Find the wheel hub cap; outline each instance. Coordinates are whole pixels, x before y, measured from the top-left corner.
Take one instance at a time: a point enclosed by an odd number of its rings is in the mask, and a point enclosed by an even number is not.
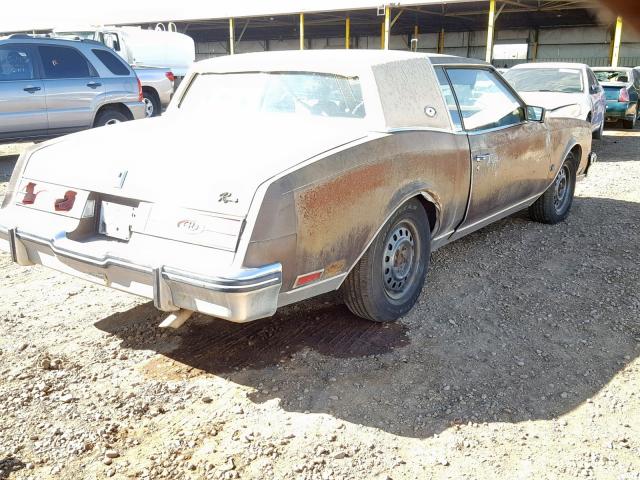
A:
[[[383,275],[385,288],[390,295],[396,296],[404,291],[414,263],[415,249],[415,242],[413,232],[405,225],[400,225],[391,232],[387,239],[383,256]]]
[[[154,108],[153,103],[150,99],[144,97],[145,111],[147,117],[151,117],[152,116],[154,112]]]
[[[555,181],[554,200],[554,206],[556,211],[560,212],[564,206],[565,201],[568,196],[568,191],[569,187],[567,166],[565,164],[562,168],[557,177]]]
[[[120,121],[116,119],[110,119],[104,124],[107,125],[112,125],[120,123]]]

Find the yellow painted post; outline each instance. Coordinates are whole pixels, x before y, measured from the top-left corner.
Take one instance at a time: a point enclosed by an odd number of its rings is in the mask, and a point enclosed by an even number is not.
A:
[[[413,38],[416,39],[417,39],[419,34],[419,30],[418,25],[415,25],[414,28]]]
[[[234,20],[233,18],[229,18],[229,54],[233,55],[234,54],[235,32],[234,24]]]
[[[488,24],[488,29],[486,47],[486,62],[491,63],[493,50],[494,30],[495,14],[495,10],[496,0],[490,0],[490,6]]]
[[[300,13],[299,17],[300,27],[300,50],[304,50],[304,13]]]
[[[441,54],[444,52],[444,48],[445,34],[444,28],[442,28],[439,34],[438,41],[437,49],[439,54]]]
[[[349,49],[350,47],[350,17],[346,17],[345,24],[345,49]]]
[[[622,30],[622,17],[618,16],[616,21],[615,34],[614,32],[613,46],[611,56],[611,66],[616,67],[618,66],[620,53],[621,40]]]
[[[390,26],[390,7],[385,6],[385,20],[383,26],[383,49],[388,50],[389,48]]]

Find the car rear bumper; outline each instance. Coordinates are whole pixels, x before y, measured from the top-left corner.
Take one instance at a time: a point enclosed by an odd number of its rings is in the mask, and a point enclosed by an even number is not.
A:
[[[0,250],[9,251],[13,261],[21,265],[40,264],[93,282],[152,299],[157,308],[164,311],[174,311],[180,308],[196,311],[235,322],[245,322],[273,315],[276,311],[282,280],[282,272],[280,263],[250,269],[243,269],[218,275],[204,275],[164,265],[152,266],[139,264],[127,259],[105,255],[101,257],[82,251],[81,243],[68,240],[64,233],[49,239],[0,224]]]
[[[627,119],[628,120],[633,120],[633,118],[636,113],[633,102],[622,102],[608,101],[606,107],[605,120],[609,122]]]
[[[144,102],[128,102],[124,105],[131,111],[134,120],[143,119],[141,118],[146,118],[145,106]]]

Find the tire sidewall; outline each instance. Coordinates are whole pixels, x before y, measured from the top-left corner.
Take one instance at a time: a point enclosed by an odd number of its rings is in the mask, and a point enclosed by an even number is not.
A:
[[[157,99],[156,95],[150,92],[144,90],[143,95],[144,99],[148,99],[151,103],[153,107],[153,111],[151,115],[146,118],[151,118],[159,115],[160,113],[159,101]],[[145,106],[145,114],[146,112],[146,104]]]
[[[390,219],[379,233],[372,245],[372,250],[370,256],[371,292],[376,311],[379,312],[380,321],[387,321],[394,320],[408,312],[416,302],[421,292],[428,269],[431,249],[431,238],[428,218],[424,209],[418,201],[409,201],[402,206]],[[415,280],[409,289],[399,299],[392,299],[387,293],[384,285],[382,260],[386,246],[386,240],[390,232],[404,220],[410,220],[416,227],[418,237],[418,248],[416,252],[417,269],[414,274]]]
[[[120,112],[115,110],[106,110],[101,112],[98,117],[96,121],[96,127],[106,126],[107,122],[113,119],[115,119],[122,123],[130,120],[124,115]]]
[[[552,213],[555,217],[555,223],[564,220],[568,215],[571,209],[574,197],[576,182],[576,171],[574,163],[574,155],[571,151],[564,160],[561,169],[568,165],[569,179],[569,190],[566,195],[569,195],[569,199],[565,207],[562,212],[557,212],[552,202]],[[555,188],[555,178],[553,183],[551,188]]]

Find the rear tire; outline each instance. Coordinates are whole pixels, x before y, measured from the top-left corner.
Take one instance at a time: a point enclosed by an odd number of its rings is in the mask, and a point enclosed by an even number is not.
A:
[[[161,108],[159,99],[156,93],[152,91],[147,90],[143,90],[143,101],[145,104],[145,113],[147,118],[159,116],[161,112]]]
[[[534,204],[529,207],[529,214],[532,219],[541,223],[554,224],[564,220],[567,216],[572,205],[575,188],[576,178],[576,171],[575,154],[571,151],[565,159],[553,183],[548,188],[541,197],[538,198]]]
[[[94,127],[99,127],[107,125],[111,125],[127,121],[130,119],[119,111],[113,108],[107,108],[99,113],[96,118],[94,125]]]
[[[623,125],[625,129],[633,129],[635,128],[636,120],[635,116],[633,120],[623,120]]]
[[[400,207],[387,222],[354,268],[349,274],[342,287],[343,298],[350,311],[360,317],[378,322],[386,322],[395,321],[411,309],[420,295],[428,269],[430,252],[430,229],[427,214],[418,200],[412,199]]]

